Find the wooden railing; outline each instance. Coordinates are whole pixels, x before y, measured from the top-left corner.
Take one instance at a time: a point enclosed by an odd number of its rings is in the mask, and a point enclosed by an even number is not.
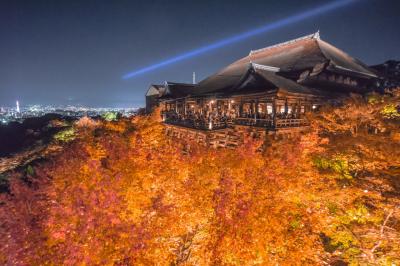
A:
[[[245,118],[236,118],[235,120],[234,118],[234,123],[238,125],[254,126],[258,127],[262,127],[271,128],[273,124],[273,120],[271,119],[263,119]]]
[[[305,126],[309,125],[308,121],[305,119],[299,118],[297,119],[277,119],[276,122],[276,128],[297,127]]]
[[[303,118],[283,118],[276,119],[276,122],[274,126],[274,120],[269,118],[267,119],[243,118],[239,118],[223,120],[213,120],[211,126],[209,121],[200,119],[181,119],[167,115],[164,122],[168,124],[176,125],[186,127],[197,129],[206,130],[210,130],[223,129],[228,127],[232,125],[239,125],[259,127],[272,129],[275,128],[281,128],[298,127],[305,126],[309,125],[308,121]]]
[[[187,120],[189,119],[184,120],[172,119],[167,119],[163,122],[167,124],[168,124],[181,126],[195,129],[208,130],[212,130],[223,129],[228,127],[228,123],[226,122],[217,122],[215,121],[210,124],[210,123],[206,121],[196,120]]]

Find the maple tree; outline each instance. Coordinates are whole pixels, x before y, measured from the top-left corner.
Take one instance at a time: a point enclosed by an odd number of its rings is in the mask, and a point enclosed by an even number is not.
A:
[[[268,142],[263,151],[259,151],[260,141],[249,139],[237,149],[209,149],[186,140],[176,140],[165,136],[158,114],[98,123],[85,119],[74,126],[64,144],[64,150],[55,157],[14,174],[10,179],[9,193],[0,195],[0,262],[6,265],[316,265],[341,260],[353,264],[391,265],[400,262],[400,179],[400,150],[398,106],[400,96],[390,95],[353,96],[341,106],[327,107],[309,118],[312,123],[310,132],[288,139]]]

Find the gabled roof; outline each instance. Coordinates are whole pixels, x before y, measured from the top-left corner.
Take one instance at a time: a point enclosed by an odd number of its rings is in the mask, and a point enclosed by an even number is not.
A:
[[[165,82],[164,87],[165,87],[165,91],[161,96],[162,99],[166,99],[173,98],[173,99],[185,97],[191,94],[195,91],[195,84],[180,83],[170,82]]]
[[[211,76],[205,79],[198,84],[197,91],[203,93],[227,89],[235,85],[243,76],[246,72],[250,63],[253,63],[278,69],[283,73],[287,72],[300,73],[306,70],[310,70],[318,64],[328,64],[332,69],[336,68],[342,72],[355,73],[367,77],[376,77],[376,72],[358,60],[353,58],[341,50],[320,39],[319,32],[303,37],[279,44],[257,50],[251,51],[249,55],[237,61]]]
[[[228,93],[235,94],[243,94],[263,92],[280,92],[292,94],[302,94],[315,95],[322,94],[314,89],[303,86],[287,78],[283,77],[278,74],[276,69],[267,66],[251,63],[248,68],[248,70],[244,76],[240,80],[237,84],[230,89]]]
[[[284,91],[290,93],[308,94],[313,95],[317,94],[317,90],[307,87],[303,86],[287,78],[280,76],[276,73],[260,68],[254,67],[254,73],[269,81],[279,90]]]
[[[146,96],[152,96],[156,95],[161,96],[164,92],[165,88],[164,85],[155,84],[151,84],[149,87],[149,88],[146,93]]]

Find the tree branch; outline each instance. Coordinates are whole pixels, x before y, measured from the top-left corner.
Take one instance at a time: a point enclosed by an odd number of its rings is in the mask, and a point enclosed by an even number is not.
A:
[[[375,251],[382,243],[384,235],[384,230],[386,226],[386,225],[390,218],[394,213],[395,209],[391,210],[385,219],[383,223],[380,228],[380,239],[373,247],[369,252],[369,257],[371,261],[375,261],[374,251],[375,253]]]

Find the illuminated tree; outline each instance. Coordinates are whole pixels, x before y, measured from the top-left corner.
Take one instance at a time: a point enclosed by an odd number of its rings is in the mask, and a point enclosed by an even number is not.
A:
[[[309,132],[290,139],[273,141],[260,152],[260,141],[248,138],[243,145],[235,149],[208,149],[188,140],[176,140],[165,136],[158,112],[148,116],[138,116],[130,120],[104,121],[94,126],[85,126],[93,123],[78,123],[73,129],[74,137],[59,155],[11,177],[10,192],[0,195],[0,262],[6,265],[279,265],[318,265],[339,259],[354,264],[389,265],[400,261],[400,236],[398,223],[400,219],[399,172],[400,159],[399,118],[395,115],[386,116],[386,106],[399,104],[399,97],[373,95],[373,99],[354,96],[341,107],[329,108],[310,117],[312,126]]]

